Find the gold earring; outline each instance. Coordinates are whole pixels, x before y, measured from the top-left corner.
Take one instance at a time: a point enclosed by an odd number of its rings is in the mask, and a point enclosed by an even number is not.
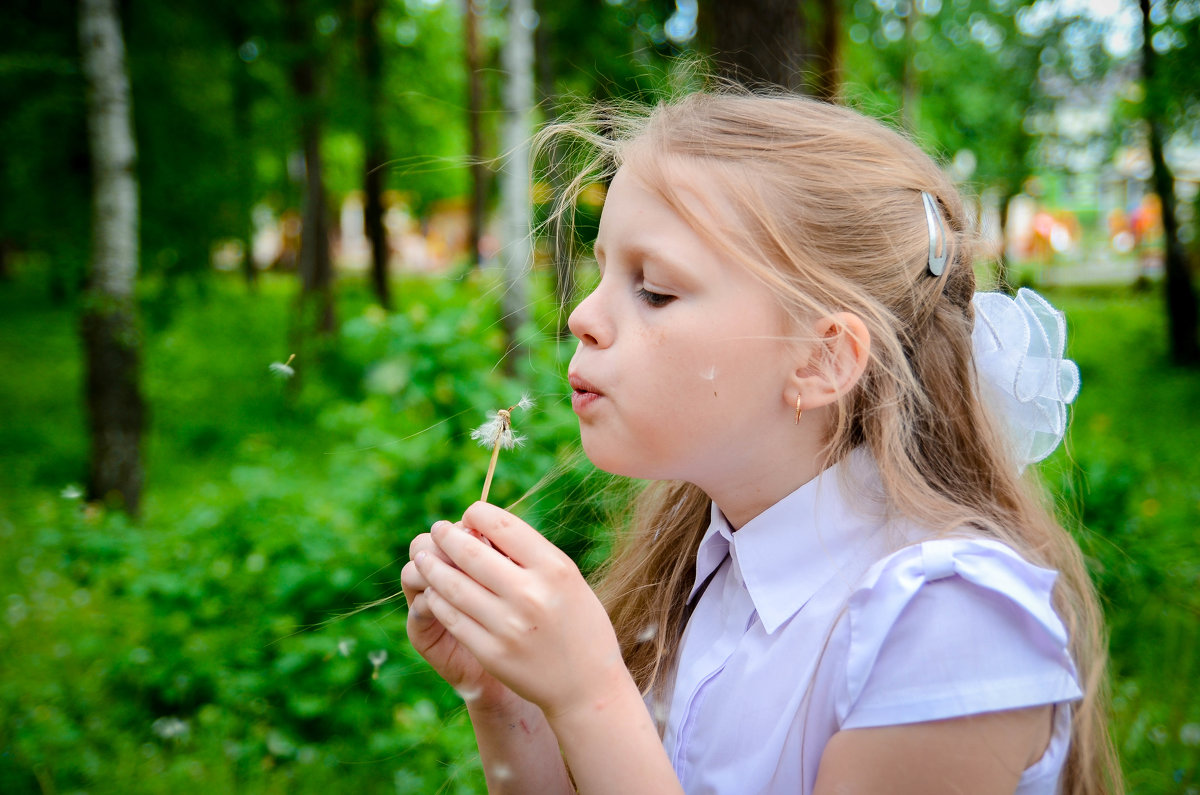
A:
[[[798,395],[796,401],[796,407],[795,420],[794,424],[798,425],[802,414],[802,395]]]

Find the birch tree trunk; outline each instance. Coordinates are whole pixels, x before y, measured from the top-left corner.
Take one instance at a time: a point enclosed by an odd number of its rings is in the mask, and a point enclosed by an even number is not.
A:
[[[501,263],[505,288],[502,302],[503,320],[511,351],[516,346],[517,328],[529,318],[529,302],[526,278],[532,264],[531,227],[530,154],[534,87],[534,45],[532,24],[527,24],[534,18],[531,0],[508,0],[508,37],[502,53],[502,63],[506,76],[502,133],[503,168],[501,176],[502,234]]]
[[[134,292],[138,267],[138,188],[135,175],[136,149],[133,133],[130,89],[120,22],[113,0],[81,0],[79,28],[87,101],[87,117],[93,188],[92,250],[82,331],[86,363],[86,402],[91,434],[91,451],[87,491],[88,500],[119,499],[128,513],[138,514],[142,486],[141,437],[144,424],[144,406],[139,384],[141,338]]]

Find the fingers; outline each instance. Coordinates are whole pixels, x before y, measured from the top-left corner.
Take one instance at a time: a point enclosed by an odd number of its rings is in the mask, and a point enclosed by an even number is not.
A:
[[[431,588],[422,593],[421,598],[432,617],[441,624],[450,635],[477,658],[482,659],[484,654],[494,654],[497,645],[490,634],[472,617],[441,596],[436,590]]]
[[[522,566],[533,566],[547,559],[563,555],[558,549],[533,528],[506,510],[485,502],[476,502],[470,506],[464,514],[462,523],[465,528],[478,531],[507,556]]]
[[[503,633],[524,631],[519,618],[502,599],[466,572],[447,564],[432,555],[420,554],[414,562],[428,584],[426,594],[436,593],[436,596],[490,631]],[[464,536],[487,554],[494,557],[510,568],[515,568],[513,564],[468,536],[460,528],[449,531]]]
[[[442,560],[463,572],[492,593],[502,596],[509,596],[516,584],[520,570],[518,566],[502,552],[496,549],[485,537],[481,538],[463,527],[446,523],[435,527],[432,536]]]
[[[430,533],[422,533],[413,539],[409,546],[410,561],[402,568],[401,577],[401,585],[411,613],[416,612],[421,618],[428,618],[417,606],[419,595],[430,586],[413,560],[420,554],[430,554],[450,565],[454,565],[447,555],[438,547]],[[443,521],[435,523],[434,527],[451,524]]]

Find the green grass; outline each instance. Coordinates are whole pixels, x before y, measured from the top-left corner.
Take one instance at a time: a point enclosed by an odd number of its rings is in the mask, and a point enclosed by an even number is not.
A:
[[[1047,466],[1048,477],[1059,482],[1065,504],[1087,526],[1080,536],[1105,602],[1110,626],[1114,697],[1115,733],[1131,792],[1200,792],[1200,700],[1194,683],[1200,681],[1200,443],[1200,371],[1171,367],[1166,350],[1166,321],[1160,297],[1151,294],[1107,290],[1055,293],[1052,298],[1066,311],[1073,332],[1069,352],[1080,366],[1083,386],[1076,405],[1069,447]]]
[[[395,592],[408,540],[435,518],[454,515],[477,495],[487,457],[465,437],[487,409],[510,404],[524,387],[542,399],[532,445],[503,461],[495,498],[510,501],[540,483],[524,510],[586,566],[601,553],[587,466],[577,466],[572,416],[561,396],[564,350],[544,341],[514,361],[511,376],[494,367],[504,352],[493,293],[487,280],[409,279],[396,284],[404,311],[388,316],[372,308],[361,283],[339,283],[342,332],[327,343],[308,342],[298,353],[296,382],[274,381],[265,368],[292,353],[293,280],[268,277],[257,295],[222,277],[146,298],[145,388],[150,408],[144,517],[139,524],[61,495],[65,486],[81,481],[86,455],[76,309],[51,305],[33,277],[0,286],[0,290],[0,585],[0,788],[1,792],[482,792],[482,780],[461,703],[406,647],[402,613],[385,607],[326,625],[359,604]],[[1155,297],[1108,290],[1053,293],[1072,326],[1071,350],[1084,376],[1069,445],[1044,467],[1067,515],[1073,517],[1110,617],[1115,696],[1113,729],[1133,792],[1193,792],[1200,788],[1200,702],[1191,683],[1199,681],[1200,553],[1195,539],[1200,511],[1200,374],[1167,365],[1162,307]],[[366,651],[389,651],[376,679]]]

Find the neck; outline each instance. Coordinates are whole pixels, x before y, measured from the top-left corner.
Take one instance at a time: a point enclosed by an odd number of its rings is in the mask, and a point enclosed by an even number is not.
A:
[[[801,426],[775,435],[738,461],[727,459],[724,467],[703,482],[694,481],[715,503],[736,531],[764,511],[819,475],[831,462],[824,461],[823,448],[820,432],[824,427],[824,411],[812,411],[811,422],[807,411]]]

